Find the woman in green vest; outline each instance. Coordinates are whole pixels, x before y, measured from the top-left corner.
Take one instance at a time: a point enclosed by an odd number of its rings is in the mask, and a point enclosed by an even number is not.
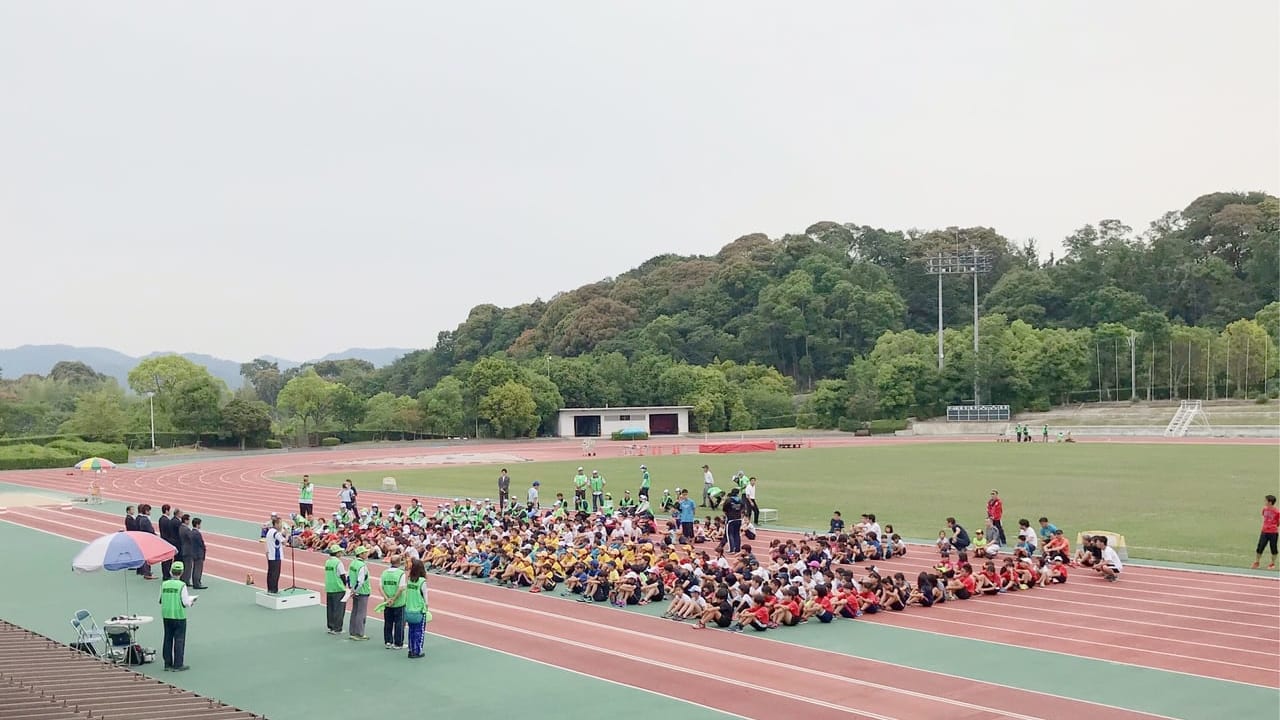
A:
[[[182,561],[173,561],[171,569],[171,577],[164,580],[161,586],[160,601],[164,635],[162,649],[164,664],[164,670],[185,671],[190,668],[184,664],[186,627],[186,609],[192,606],[199,597],[188,594],[187,586],[180,578],[185,568]]]
[[[405,616],[408,627],[408,658],[412,659],[424,657],[423,648],[426,623],[430,616],[428,611],[427,592],[425,584],[426,570],[421,560],[415,558],[410,567],[405,596]]]
[[[369,548],[360,545],[355,551],[356,559],[352,561],[348,570],[348,585],[352,592],[352,599],[351,616],[349,624],[349,633],[350,639],[359,641],[368,640],[365,634],[365,624],[371,590],[369,571],[366,560],[370,552]]]
[[[310,518],[313,513],[313,504],[314,486],[311,482],[309,475],[303,475],[299,491],[299,514],[305,518]]]

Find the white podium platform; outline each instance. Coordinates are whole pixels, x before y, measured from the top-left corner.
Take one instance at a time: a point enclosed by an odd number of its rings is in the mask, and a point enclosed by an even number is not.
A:
[[[255,600],[257,605],[273,610],[282,610],[321,605],[320,593],[314,591],[303,589],[296,590],[282,590],[279,594],[273,595],[266,592],[257,592]]]

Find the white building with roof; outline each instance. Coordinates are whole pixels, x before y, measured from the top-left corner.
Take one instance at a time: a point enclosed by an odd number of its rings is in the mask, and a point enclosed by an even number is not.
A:
[[[689,413],[692,406],[652,406],[644,407],[564,408],[558,412],[557,434],[562,437],[578,437],[582,438],[609,437],[616,431],[636,429],[643,430],[651,436],[688,434],[689,430]]]

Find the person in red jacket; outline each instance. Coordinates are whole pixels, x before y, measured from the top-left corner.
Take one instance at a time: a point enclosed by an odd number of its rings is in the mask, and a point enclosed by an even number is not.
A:
[[[1003,505],[1002,501],[999,497],[998,490],[993,489],[987,504],[987,516],[991,521],[994,528],[998,531],[999,535],[998,541],[1001,546],[1007,546],[1006,536],[1001,523],[1003,512]]]
[[[1275,495],[1267,494],[1265,498],[1266,503],[1262,509],[1262,525],[1258,543],[1256,549],[1256,560],[1250,567],[1258,569],[1265,546],[1269,545],[1272,560],[1267,569],[1276,569],[1277,555],[1277,543],[1280,536],[1280,509],[1276,508],[1277,499]]]

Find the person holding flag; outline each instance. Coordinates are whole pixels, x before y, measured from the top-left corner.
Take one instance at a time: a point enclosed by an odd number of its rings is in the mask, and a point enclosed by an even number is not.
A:
[[[368,567],[366,561],[371,549],[364,546],[358,546],[355,551],[356,559],[351,562],[348,575],[348,586],[352,594],[351,618],[349,624],[349,633],[350,639],[360,641],[368,640],[365,630],[365,624],[371,591]]]

